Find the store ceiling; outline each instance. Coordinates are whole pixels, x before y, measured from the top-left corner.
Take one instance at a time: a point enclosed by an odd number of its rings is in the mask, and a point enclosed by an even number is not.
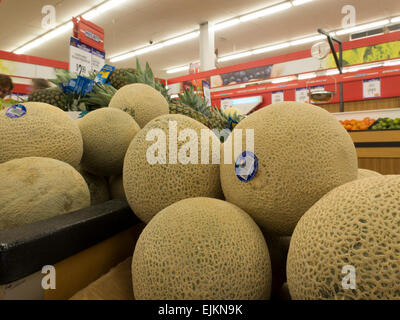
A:
[[[127,2],[91,20],[105,29],[105,45],[107,56],[111,57],[138,48],[148,45],[150,40],[155,42],[166,39],[197,29],[199,24],[207,21],[218,22],[281,2],[280,0],[127,0]],[[315,1],[277,14],[244,23],[216,32],[215,45],[221,56],[308,35],[314,34],[319,27],[329,30],[340,29],[343,16],[341,10],[344,5],[353,5],[356,9],[357,24],[400,15],[400,0],[316,0]],[[85,11],[102,2],[104,0],[1,0],[0,5],[0,49],[10,51],[44,32],[41,25],[42,15],[41,10],[44,5],[52,5],[56,6],[57,24],[66,21],[73,16]],[[198,38],[189,41],[146,54],[139,57],[142,62],[148,61],[158,77],[167,78],[183,74],[167,75],[165,69],[184,65],[199,59],[199,51]],[[67,61],[68,59],[70,33],[66,33],[26,53],[31,55]],[[218,65],[224,66],[310,48],[306,45],[226,62]],[[135,66],[135,58],[114,63],[117,66]],[[342,40],[348,40],[347,35]]]

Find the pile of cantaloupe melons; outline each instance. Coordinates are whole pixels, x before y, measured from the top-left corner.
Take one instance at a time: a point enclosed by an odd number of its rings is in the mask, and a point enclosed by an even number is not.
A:
[[[199,122],[185,116],[168,114],[168,102],[151,87],[130,85],[118,90],[108,108],[97,109],[75,122],[57,108],[43,104],[23,103],[27,113],[17,118],[7,117],[6,110],[0,112],[0,136],[9,138],[0,140],[0,230],[70,212],[105,201],[111,197],[126,199],[133,211],[146,225],[133,250],[132,273],[133,294],[136,299],[209,299],[383,299],[400,299],[400,176],[383,176],[375,172],[358,169],[357,156],[352,139],[334,116],[317,106],[294,102],[276,103],[253,113],[238,124],[225,142],[221,144],[212,131]],[[217,161],[212,154],[203,154],[201,146],[209,143],[209,151],[214,147],[220,151]],[[240,170],[248,161],[256,163],[245,174]],[[236,152],[226,147],[240,145],[248,153]]]

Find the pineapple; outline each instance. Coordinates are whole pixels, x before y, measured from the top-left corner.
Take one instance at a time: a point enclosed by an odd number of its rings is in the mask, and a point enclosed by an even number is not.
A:
[[[110,85],[95,84],[91,93],[89,93],[79,101],[84,102],[86,106],[89,110],[93,110],[95,109],[104,107],[108,107],[110,101],[113,96],[117,90],[117,89]]]
[[[186,105],[181,103],[174,103],[174,102],[169,104],[170,115],[171,114],[181,114],[189,117],[193,119],[198,121],[206,126],[211,129],[213,127],[210,120],[201,113]]]
[[[112,86],[118,90],[119,89],[128,84],[133,83],[128,81],[127,78],[128,73],[134,75],[137,71],[133,68],[118,68],[120,69],[115,69],[111,74],[108,80]]]
[[[190,107],[196,111],[202,114],[207,118],[208,118],[211,125],[210,129],[216,129],[221,130],[226,129],[232,129],[236,124],[242,120],[243,116],[236,113],[229,115],[217,108],[208,106],[208,105],[205,99],[199,95],[195,93],[193,88],[185,89],[184,93],[179,95],[179,102],[176,102]]]
[[[154,88],[160,92],[168,102],[170,102],[170,98],[168,92],[168,91],[164,85],[159,81],[155,79],[153,72],[148,63],[146,63],[146,65],[145,70],[142,70],[141,66],[138,59],[136,59],[136,71],[137,72],[133,73],[128,72],[125,78],[125,80],[129,83],[141,83],[146,84]]]
[[[40,89],[34,92],[29,96],[28,101],[33,102],[40,102],[47,103],[51,105],[55,106],[65,111],[68,110],[68,98],[66,94],[64,94],[60,88],[49,88],[45,89]]]
[[[42,102],[47,103],[60,108],[65,111],[86,111],[88,110],[84,103],[81,102],[81,97],[73,93],[64,93],[61,88],[61,84],[66,83],[72,78],[76,78],[75,74],[71,73],[67,70],[60,69],[56,71],[56,79],[50,79],[49,81],[58,86],[57,87],[45,89],[38,90],[34,92],[29,96],[28,101],[37,102]]]

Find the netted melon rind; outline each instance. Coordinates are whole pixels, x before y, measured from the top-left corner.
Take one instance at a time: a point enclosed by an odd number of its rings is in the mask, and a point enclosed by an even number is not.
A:
[[[125,157],[123,172],[123,184],[127,199],[133,211],[142,221],[147,223],[157,213],[168,206],[182,199],[196,197],[222,198],[219,173],[219,164],[211,164],[211,155],[208,164],[201,164],[201,151],[198,152],[198,164],[182,164],[179,160],[174,164],[169,162],[169,128],[170,122],[176,122],[178,135],[183,129],[192,129],[196,131],[198,138],[198,146],[201,147],[201,130],[205,130],[213,139],[209,138],[210,156],[213,142],[219,147],[220,143],[216,137],[208,128],[197,121],[185,116],[177,114],[171,114],[158,117],[145,126],[135,137],[129,147]],[[166,154],[167,164],[150,164],[146,156],[147,151],[155,142],[146,140],[147,133],[153,129],[162,130],[166,136]],[[178,142],[178,151],[181,146],[186,142]]]
[[[375,171],[367,169],[363,169],[359,168],[358,171],[358,179],[368,178],[371,177],[375,177],[382,176],[381,174]]]
[[[198,299],[203,300],[215,299],[246,300],[268,299],[270,295],[271,283],[271,271],[270,260],[267,245],[259,228],[249,216],[239,208],[222,200],[207,198],[193,198],[180,201],[166,208],[156,215],[145,228],[137,242],[132,261],[132,276],[135,299],[186,300]]]
[[[290,244],[287,263],[287,275],[290,292],[292,299],[400,299],[400,176],[383,176],[361,179],[348,183],[333,190],[316,203],[300,220],[294,231]],[[344,266],[353,266],[355,270],[355,289],[344,289],[341,282],[349,272],[341,273]]]
[[[54,159],[37,157],[28,157],[13,160],[0,164],[0,230],[7,229],[34,222],[47,219],[55,216],[85,208],[90,206],[90,195],[88,187],[84,179],[73,167],[66,163]]]
[[[233,143],[236,130],[242,130],[242,151],[246,150],[246,129],[254,129],[254,152],[258,159],[258,170],[254,178],[246,183],[239,180],[235,173],[235,159],[231,160],[232,164],[226,164],[221,159],[221,182],[223,191],[227,201],[234,203],[250,214],[261,227],[268,232],[284,236],[290,235],[301,216],[317,201],[325,194],[336,187],[357,178],[357,155],[352,139],[334,116],[321,108],[308,104],[296,102],[284,102],[271,105],[255,112],[240,122],[235,128],[225,144]],[[225,149],[221,147],[223,154]]]
[[[126,112],[132,116],[141,128],[142,128],[153,119],[161,115],[169,113],[169,104],[160,92],[148,85],[139,83],[125,85],[120,89],[119,89],[112,98],[108,106],[112,108],[117,108]]]
[[[27,157],[46,157],[56,159],[70,164],[75,167],[79,166],[83,151],[83,144],[81,134],[75,121],[65,112],[58,108],[45,103],[35,102],[25,102],[21,103],[26,109],[26,114],[18,118],[9,118],[6,114],[6,110],[0,110],[0,164],[13,159]]]
[[[124,157],[129,145],[136,134],[140,129],[138,125],[133,118],[121,110],[110,108],[101,108],[89,113],[84,117],[78,120],[78,124],[83,138],[83,155],[81,165],[84,170],[98,176],[105,176],[118,175],[122,173]]]

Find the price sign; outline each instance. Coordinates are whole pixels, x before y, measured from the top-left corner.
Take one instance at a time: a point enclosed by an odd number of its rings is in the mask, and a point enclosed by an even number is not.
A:
[[[102,68],[105,63],[105,53],[100,51],[93,48],[92,47],[91,54],[91,70],[95,72],[99,72]]]
[[[275,91],[277,92],[272,92],[272,104],[274,103],[283,102],[284,100],[284,91]]]
[[[226,110],[228,108],[232,107],[232,100],[229,98],[224,98],[226,99],[221,99],[221,110]]]
[[[296,101],[299,102],[305,103],[309,103],[309,99],[308,92],[307,88],[298,88],[300,89],[296,89],[295,96]]]
[[[202,81],[203,93],[204,97],[207,102],[207,105],[210,106],[212,105],[211,100],[211,93],[209,83],[206,81]]]
[[[376,98],[381,96],[381,80],[378,78],[374,79],[363,80],[363,95],[364,99],[369,98]]]
[[[74,38],[71,38],[70,43],[70,51],[69,68],[70,72],[71,72],[85,76],[89,76],[89,72],[91,71],[91,48],[83,44],[78,40]]]

